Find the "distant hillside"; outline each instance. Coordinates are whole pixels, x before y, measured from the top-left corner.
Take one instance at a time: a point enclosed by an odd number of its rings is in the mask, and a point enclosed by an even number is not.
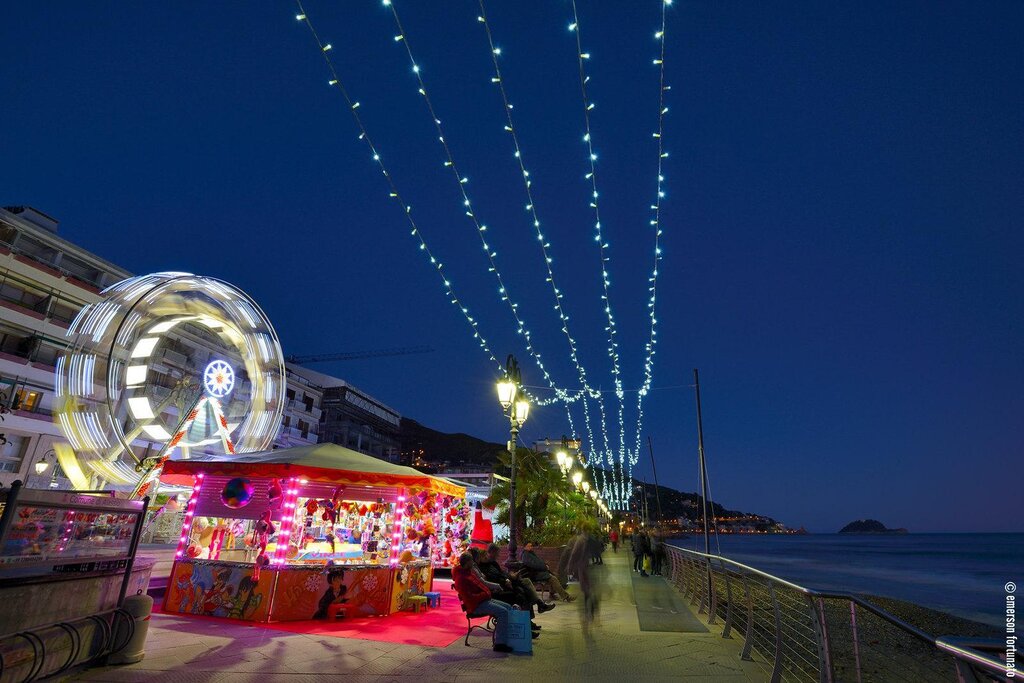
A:
[[[457,469],[462,465],[492,467],[497,460],[498,454],[504,451],[506,445],[487,442],[481,439],[462,433],[449,434],[430,429],[411,419],[402,417],[399,435],[403,464],[414,464],[422,469],[437,471],[442,468]]]
[[[505,445],[490,442],[462,433],[450,434],[431,429],[409,418],[402,418],[400,428],[402,462],[427,472],[456,471],[462,469],[493,468],[500,453],[504,451]],[[661,498],[662,514],[665,519],[684,517],[691,520],[699,519],[702,498],[696,493],[686,493],[664,486],[657,487]],[[727,509],[718,503],[713,503],[713,516],[717,518],[730,518],[740,520],[760,530],[767,530],[776,524],[776,520],[751,513]],[[648,507],[651,517],[657,516],[657,504],[654,485],[634,479],[633,486],[644,486],[648,496]],[[638,496],[634,504],[642,501]]]

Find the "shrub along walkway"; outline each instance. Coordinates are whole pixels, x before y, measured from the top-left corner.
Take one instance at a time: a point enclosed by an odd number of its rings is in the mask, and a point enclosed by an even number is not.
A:
[[[625,681],[698,681],[740,683],[765,680],[757,665],[739,660],[740,641],[722,638],[713,626],[705,633],[641,631],[631,576],[631,558],[622,549],[616,554],[608,550],[604,565],[594,567],[595,583],[601,587],[598,615],[591,625],[582,620],[582,598],[570,604],[559,603],[557,608],[536,619],[544,627],[531,655],[505,655],[492,652],[490,638],[475,631],[467,648],[461,638],[447,647],[439,648],[273,631],[252,626],[157,614],[151,620],[145,660],[133,665],[92,669],[75,675],[74,680],[162,683],[247,682],[259,683],[341,681],[350,683],[393,681],[415,683],[430,681]],[[455,600],[445,584],[441,584],[442,600]],[[671,591],[660,577],[650,578],[652,590],[659,584]],[[675,601],[671,609],[690,609],[683,601]],[[573,583],[569,592],[578,596],[579,588]]]

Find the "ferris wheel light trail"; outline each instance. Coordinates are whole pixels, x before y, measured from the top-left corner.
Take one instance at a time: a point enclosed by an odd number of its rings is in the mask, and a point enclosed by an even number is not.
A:
[[[133,485],[133,493],[142,496],[159,474],[159,467],[176,449],[186,457],[190,449],[219,443],[225,454],[266,450],[275,438],[284,401],[285,381],[283,356],[274,328],[256,304],[245,293],[222,281],[177,271],[130,278],[101,291],[102,301],[85,306],[68,328],[69,348],[57,361],[55,377],[55,419],[70,444],[77,467],[68,468],[76,488],[91,488],[89,474],[115,486]],[[163,443],[161,458],[139,462],[132,445],[142,438]],[[239,361],[235,366],[220,358],[198,366],[201,355],[227,353]]]

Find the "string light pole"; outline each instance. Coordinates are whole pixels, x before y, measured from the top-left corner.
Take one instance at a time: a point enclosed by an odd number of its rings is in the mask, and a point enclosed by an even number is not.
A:
[[[512,354],[507,357],[504,377],[496,385],[499,403],[510,422],[510,440],[507,447],[511,456],[509,496],[509,558],[514,561],[517,556],[516,525],[515,517],[516,499],[516,449],[519,431],[527,418],[530,406],[525,394],[521,390],[521,378],[518,363]]]

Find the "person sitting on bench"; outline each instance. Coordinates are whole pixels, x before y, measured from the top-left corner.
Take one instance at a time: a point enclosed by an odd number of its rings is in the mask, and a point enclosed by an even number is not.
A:
[[[537,638],[541,629],[533,620],[535,616],[534,607],[534,601],[526,591],[519,586],[499,580],[493,581],[482,573],[481,564],[485,558],[484,552],[477,548],[470,548],[469,552],[473,559],[472,571],[491,591],[493,598],[512,605],[516,608],[529,611],[531,622],[532,637]]]
[[[553,572],[551,572],[547,564],[533,551],[538,544],[533,541],[526,541],[521,556],[522,563],[527,571],[528,578],[535,582],[548,582],[553,592],[566,602],[571,602],[575,600],[575,596],[570,596]]]
[[[486,585],[473,571],[473,558],[467,551],[459,556],[459,566],[452,569],[453,583],[468,616],[485,615],[493,616],[496,621],[493,650],[499,652],[512,652],[512,648],[508,645],[509,620],[512,607],[507,603],[494,599],[490,590]]]
[[[508,590],[514,590],[520,594],[528,605],[536,606],[538,612],[543,613],[555,608],[555,603],[544,602],[534,587],[533,582],[523,576],[525,572],[521,569],[510,572],[506,572],[499,564],[500,547],[492,543],[487,547],[486,554],[482,557],[477,559],[477,564],[485,580],[492,582]]]

